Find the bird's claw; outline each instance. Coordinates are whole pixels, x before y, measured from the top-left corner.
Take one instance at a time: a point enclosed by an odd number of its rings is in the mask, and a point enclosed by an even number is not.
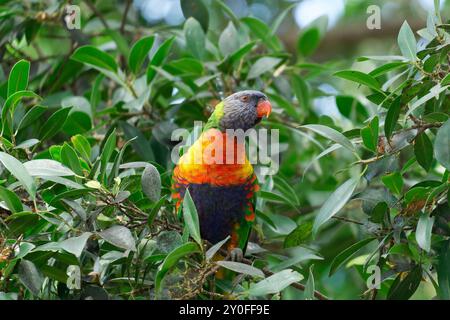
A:
[[[244,257],[242,249],[238,248],[235,248],[230,251],[231,260],[235,262],[240,262],[242,261]]]

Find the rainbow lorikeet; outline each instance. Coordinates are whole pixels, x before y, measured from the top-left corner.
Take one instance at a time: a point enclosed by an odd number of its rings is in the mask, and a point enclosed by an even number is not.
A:
[[[245,131],[253,127],[260,122],[263,117],[268,117],[271,111],[271,105],[266,95],[258,91],[246,90],[230,95],[217,105],[205,126],[200,136],[180,159],[173,173],[173,192],[172,196],[176,201],[177,212],[183,200],[187,188],[196,206],[199,217],[200,229],[202,238],[214,244],[231,235],[228,247],[230,253],[237,251],[237,260],[245,252],[252,225],[255,219],[255,193],[259,188],[253,168],[245,153],[245,142],[230,135],[230,131],[241,129]]]

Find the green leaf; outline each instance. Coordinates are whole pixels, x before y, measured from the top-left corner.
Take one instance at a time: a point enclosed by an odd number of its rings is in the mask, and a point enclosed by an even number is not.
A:
[[[71,170],[60,163],[54,160],[46,159],[37,159],[35,160],[31,160],[23,164],[26,169],[31,176],[72,176],[76,174]]]
[[[23,207],[21,202],[19,198],[15,193],[10,190],[0,186],[0,199],[4,201],[9,210],[13,213],[19,212],[23,211]]]
[[[12,122],[13,116],[16,106],[21,99],[26,98],[33,98],[42,99],[38,95],[31,91],[27,91],[23,90],[22,91],[18,91],[12,94],[8,97],[3,106],[1,114],[2,116],[2,122],[3,126],[8,126],[6,125],[12,126]],[[2,130],[6,128],[4,127]]]
[[[19,91],[26,90],[28,84],[29,78],[30,66],[30,62],[24,60],[20,60],[13,66],[10,72],[8,80],[8,84],[7,97],[8,97],[15,93]]]
[[[281,59],[272,57],[262,57],[257,60],[251,67],[247,76],[247,79],[254,79],[267,72],[274,69],[281,61]]]
[[[406,20],[405,20],[401,27],[400,31],[397,38],[399,47],[401,52],[403,56],[407,58],[408,60],[413,61],[417,60],[416,53],[417,55],[417,50],[416,41],[414,35],[414,34]]]
[[[390,62],[392,63],[387,63],[380,66],[381,67],[376,68],[369,73],[369,75],[375,78],[383,75],[387,73],[388,72],[395,70],[399,68],[407,66],[408,64],[404,62]]]
[[[443,87],[449,85],[450,85],[450,73],[446,75],[441,81],[441,86]]]
[[[35,296],[39,295],[42,286],[44,281],[44,279],[42,275],[36,267],[34,263],[30,261],[26,260],[21,260],[18,270],[19,274],[19,279],[26,288]]]
[[[349,261],[352,256],[365,246],[377,238],[368,238],[363,240],[362,240],[352,245],[344,250],[335,257],[331,263],[330,271],[329,272],[329,276],[332,276],[338,269]]]
[[[425,132],[421,132],[416,136],[414,144],[414,153],[416,157],[417,161],[426,171],[430,170],[433,159],[433,146],[428,136]]]
[[[309,249],[299,246],[301,247],[296,247],[286,250],[290,253],[291,257],[287,258],[270,269],[275,272],[280,271],[293,266],[297,265],[302,262],[312,260],[323,260],[323,258],[315,252]]]
[[[166,257],[163,262],[159,267],[155,277],[155,291],[158,292],[161,290],[162,281],[169,270],[177,264],[180,259],[189,254],[199,252],[199,248],[197,244],[192,242],[188,242],[176,248],[169,253]]]
[[[399,96],[392,102],[387,112],[385,121],[384,128],[385,135],[387,139],[390,139],[397,123],[400,114],[401,108],[401,96]]]
[[[320,209],[318,214],[314,222],[313,229],[313,235],[315,235],[320,227],[322,225],[330,219],[337,213],[341,210],[348,201],[352,195],[359,182],[359,177],[349,179],[336,189],[328,198],[325,202]]]
[[[272,34],[272,30],[262,21],[256,18],[250,17],[245,17],[240,20],[251,30],[251,32],[254,34],[260,39],[261,39],[264,44],[272,50],[277,51],[281,50],[281,46],[280,42],[276,36]]]
[[[107,165],[115,149],[116,145],[116,134],[115,132],[116,130],[115,127],[109,135],[102,149],[101,154],[101,166],[100,173],[102,177],[106,174],[106,171]]]
[[[315,287],[315,283],[314,279],[313,272],[314,265],[311,265],[309,269],[309,274],[307,282],[305,286],[304,297],[305,300],[314,300]]]
[[[285,248],[289,248],[298,246],[304,243],[308,240],[309,240],[312,234],[312,231],[313,223],[309,221],[307,222],[303,222],[295,228],[292,232],[287,235],[284,241],[283,247]]]
[[[230,261],[217,261],[216,264],[223,267],[236,272],[239,273],[249,275],[253,277],[259,277],[263,278],[265,277],[263,272],[259,269],[254,267],[253,266],[242,263]]]
[[[202,62],[196,59],[192,58],[183,58],[179,59],[170,61],[170,66],[171,66],[175,68],[179,71],[186,74],[191,74],[200,75],[203,73],[204,69]]]
[[[435,217],[431,217],[426,213],[422,213],[420,216],[417,226],[415,235],[417,243],[418,243],[419,247],[428,252],[430,251],[431,243],[431,236],[432,228],[434,223]]]
[[[89,163],[90,163],[91,151],[91,147],[88,140],[83,136],[78,134],[72,137],[71,136],[71,141],[75,149],[83,158],[85,160]]]
[[[295,94],[300,105],[300,107],[305,109],[309,107],[309,105],[310,95],[308,86],[305,80],[303,80],[300,76],[296,75],[292,75],[292,88]]]
[[[398,172],[393,172],[382,177],[381,179],[384,185],[393,193],[399,195],[401,194],[403,185],[403,180],[402,175]]]
[[[49,139],[58,133],[62,128],[69,114],[71,108],[69,106],[68,108],[64,108],[60,109],[51,115],[43,126],[42,126],[38,136],[40,141],[45,141],[43,140]]]
[[[65,142],[61,150],[61,162],[74,171],[77,175],[82,176],[83,176],[83,170],[81,166],[80,161],[77,154],[73,148],[68,144]]]
[[[41,117],[41,116],[47,109],[47,107],[38,105],[36,105],[29,110],[20,121],[16,131],[18,131],[31,125],[37,120]]]
[[[148,164],[142,173],[141,178],[141,185],[143,193],[153,202],[157,202],[160,198],[161,194],[161,178],[159,173],[156,167],[151,164]]]
[[[77,237],[75,237],[69,238],[63,241],[59,242],[59,246],[64,250],[75,255],[79,259],[85,246],[89,238],[91,237],[92,233],[88,232],[84,232],[83,234]]]
[[[206,41],[205,34],[199,22],[195,18],[190,17],[186,21],[184,25],[184,32],[186,43],[187,48],[193,55],[195,57],[199,59],[203,59],[206,53],[205,49],[206,47]]]
[[[15,158],[8,154],[4,152],[0,152],[0,161],[4,166],[24,187],[27,191],[32,197],[34,200],[36,193],[36,186],[33,178],[29,175],[27,170],[21,162]]]
[[[183,202],[183,215],[184,221],[188,228],[190,234],[195,241],[202,247],[202,242],[200,232],[199,220],[197,210],[194,202],[192,198],[188,189],[186,189]]]
[[[154,154],[149,142],[143,134],[135,127],[124,121],[120,121],[119,123],[123,131],[125,136],[127,140],[132,140],[132,144],[133,148],[136,152],[143,160],[148,161],[154,161],[155,159]]]
[[[376,91],[381,92],[381,90],[379,82],[373,77],[372,76],[362,72],[353,70],[342,70],[344,71],[339,71],[335,73],[334,72],[334,76],[340,77],[366,86]]]
[[[118,69],[118,66],[116,62],[113,57],[95,47],[90,45],[88,45],[77,48],[73,54],[72,53],[71,59],[84,63],[93,67],[97,69],[110,71],[116,73]]]
[[[167,57],[169,53],[172,46],[173,42],[175,39],[175,37],[171,37],[163,42],[160,46],[156,51],[152,58],[150,63],[147,69],[146,80],[147,78],[147,84],[150,84],[154,78],[156,74],[156,70],[151,67],[154,66],[158,67],[162,65]]]
[[[363,128],[360,133],[364,144],[368,149],[374,152],[377,152],[378,139],[379,129],[379,120],[377,116],[375,116],[370,122],[367,127]]]
[[[214,256],[221,248],[230,238],[230,236],[227,236],[226,238],[219,242],[215,244],[208,249],[205,254],[205,257],[207,261],[210,261]]]
[[[351,151],[355,151],[354,146],[351,141],[342,134],[334,129],[327,126],[314,124],[309,124],[311,125],[305,125],[298,127],[301,128],[305,128],[313,131],[318,134],[335,142],[350,150]]]
[[[159,211],[165,201],[166,201],[167,197],[168,196],[163,196],[163,197],[159,199],[157,203],[155,203],[150,212],[148,216],[147,223],[147,225],[151,226]]]
[[[209,23],[209,15],[208,10],[203,1],[204,0],[199,0],[195,1],[180,1],[182,11],[185,18],[188,19],[192,17],[199,22],[205,33],[207,32]]]
[[[153,45],[155,37],[153,36],[149,36],[140,39],[135,43],[131,49],[128,59],[128,64],[132,72],[136,75],[138,74],[143,63],[145,59],[148,55]]]
[[[16,149],[28,149],[33,146],[39,143],[40,141],[37,139],[30,139],[23,141],[13,148]]]
[[[422,279],[422,270],[420,266],[417,266],[412,270],[404,277],[402,273],[398,275],[392,284],[387,295],[387,300],[408,300],[414,293],[417,289]]]
[[[299,282],[303,279],[302,275],[295,271],[290,269],[286,269],[275,274],[251,286],[249,291],[249,295],[254,296],[263,296],[269,294],[275,294],[281,291],[293,283]]]
[[[437,132],[436,137],[434,144],[434,153],[437,161],[445,168],[450,171],[450,142],[449,144],[450,138],[450,119],[448,119]]]
[[[412,104],[408,110],[405,115],[406,117],[419,107],[424,104],[428,101],[434,98],[437,99],[441,93],[447,90],[450,86],[446,86],[442,87],[439,83],[438,84],[431,88],[429,93],[421,97]]]
[[[105,230],[99,233],[99,235],[101,238],[117,247],[127,250],[136,251],[136,246],[135,241],[131,232],[129,229],[123,226],[116,225]]]
[[[220,51],[224,57],[230,55],[238,50],[240,46],[239,42],[238,33],[233,23],[230,21],[227,26],[221,34],[219,39],[219,43],[218,43]]]
[[[318,28],[313,27],[306,30],[301,34],[298,40],[297,47],[300,54],[306,57],[309,56],[314,53],[314,52],[317,48],[320,42],[320,32]]]

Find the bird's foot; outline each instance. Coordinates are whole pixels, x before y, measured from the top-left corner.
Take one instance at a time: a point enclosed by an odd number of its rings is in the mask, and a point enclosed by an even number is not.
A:
[[[244,257],[242,249],[238,248],[233,248],[230,253],[231,259],[231,261],[237,262],[241,262],[242,261]]]

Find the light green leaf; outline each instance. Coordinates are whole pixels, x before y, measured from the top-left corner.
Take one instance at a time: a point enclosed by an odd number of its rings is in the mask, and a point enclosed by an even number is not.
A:
[[[31,160],[23,164],[27,171],[31,176],[74,176],[75,174],[74,172],[60,163],[54,160],[46,159],[37,159],[35,160]]]
[[[269,294],[273,294],[277,293],[281,291],[293,283],[299,282],[303,279],[302,275],[295,271],[290,269],[286,269],[275,274],[251,286],[249,292],[250,296],[263,296]]]
[[[34,263],[30,261],[26,260],[21,260],[19,267],[19,278],[23,285],[35,296],[39,295],[42,286],[44,281],[44,279],[42,275],[36,267]]]
[[[18,181],[22,184],[27,191],[32,197],[34,200],[36,193],[36,187],[35,183],[33,179],[29,174],[27,170],[21,162],[15,158],[8,154],[4,152],[0,152],[0,161],[8,171],[10,171],[12,175],[16,177]]]
[[[188,189],[186,189],[183,202],[183,217],[186,224],[189,230],[189,232],[193,239],[201,246],[202,242],[200,232],[199,220],[197,210],[194,202],[190,194]]]
[[[186,41],[186,45],[187,47],[193,55],[195,57],[199,59],[203,59],[206,53],[205,49],[206,47],[206,41],[205,34],[199,22],[195,18],[189,17],[186,21],[184,25],[184,33]]]
[[[233,23],[230,21],[227,26],[221,34],[219,40],[219,49],[223,56],[227,56],[233,53],[238,50],[240,45],[239,42],[238,33]]]
[[[432,228],[434,223],[435,217],[431,217],[426,213],[422,213],[420,216],[417,226],[415,235],[417,243],[418,243],[419,247],[428,252],[430,251],[431,243],[431,236]]]
[[[66,251],[73,254],[74,255],[79,259],[81,255],[86,244],[88,239],[91,237],[92,233],[88,232],[84,232],[83,234],[77,237],[72,237],[60,242],[59,246]]]
[[[314,222],[313,229],[313,235],[315,235],[320,227],[322,225],[330,219],[337,213],[341,210],[348,201],[352,195],[359,182],[359,177],[357,178],[352,178],[346,181],[333,192],[325,202],[320,209],[318,214]]]
[[[207,261],[211,260],[214,256],[221,248],[230,238],[230,236],[227,236],[226,238],[219,242],[215,244],[208,249],[205,254],[205,257]]]
[[[449,85],[443,87],[438,82],[438,84],[431,88],[429,93],[423,96],[414,102],[408,110],[405,115],[405,117],[409,116],[411,113],[426,102],[434,98],[436,98],[437,99],[440,94],[445,91],[450,87]]]
[[[99,236],[103,238],[103,239],[117,247],[127,250],[136,251],[136,246],[135,241],[131,232],[129,229],[123,226],[116,225],[105,230],[99,233]]]
[[[264,73],[274,69],[279,63],[280,63],[281,59],[272,57],[263,57],[261,58],[260,58],[252,65],[248,74],[247,79],[254,79],[258,77]]]
[[[305,300],[314,300],[315,284],[313,272],[314,265],[311,265],[309,269],[309,274],[307,282],[305,286],[304,297]]]
[[[71,136],[71,141],[75,149],[83,158],[85,160],[89,163],[90,162],[91,152],[91,147],[88,140],[83,136],[78,134],[72,137]]]
[[[413,61],[417,60],[416,54],[417,52],[416,40],[415,39],[414,34],[406,20],[405,20],[401,27],[400,31],[398,35],[398,44],[401,52],[403,56],[407,58],[408,60]]]
[[[263,272],[259,269],[254,267],[253,266],[242,263],[230,261],[217,261],[216,264],[228,269],[234,271],[238,273],[249,275],[253,277],[259,277],[263,278],[265,277]]]
[[[334,129],[323,125],[311,124],[309,125],[305,125],[298,127],[301,128],[305,128],[313,131],[318,134],[335,142],[350,150],[351,151],[355,151],[354,146],[351,141],[342,134]]]

